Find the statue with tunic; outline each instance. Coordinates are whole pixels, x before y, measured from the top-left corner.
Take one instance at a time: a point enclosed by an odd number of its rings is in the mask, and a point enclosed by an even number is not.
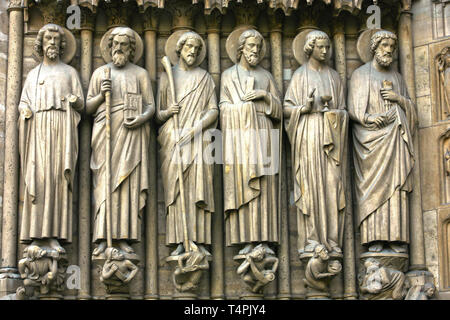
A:
[[[294,199],[297,209],[298,239],[298,250],[300,254],[307,252],[312,253],[317,245],[323,245],[329,253],[342,254],[345,201],[345,177],[346,167],[345,158],[348,117],[346,110],[344,87],[337,72],[327,65],[330,51],[330,40],[326,33],[316,30],[308,33],[303,47],[294,49],[303,51],[307,58],[307,62],[295,71],[288,88],[284,100],[284,114],[286,121],[286,129],[292,148],[292,166],[294,186]]]
[[[94,215],[93,242],[98,245],[93,252],[93,258],[104,256],[109,234],[113,246],[117,246],[126,259],[135,253],[130,244],[140,241],[143,209],[145,205],[149,183],[148,173],[149,155],[148,151],[150,128],[149,120],[155,112],[154,100],[149,75],[146,70],[136,65],[135,60],[139,59],[138,52],[142,53],[142,41],[136,32],[126,27],[118,27],[113,29],[103,37],[102,42],[111,56],[103,56],[108,63],[94,71],[90,82],[86,105],[87,112],[94,115],[92,142],[91,169],[93,173]],[[105,149],[108,143],[111,147],[108,156]],[[107,192],[108,183],[110,188],[110,195]],[[107,206],[108,196],[111,204]],[[106,164],[110,165],[109,172]],[[106,211],[110,206],[110,213]]]
[[[205,246],[211,245],[211,219],[214,212],[214,194],[213,185],[214,163],[203,160],[205,151],[209,144],[208,139],[203,139],[204,131],[217,127],[218,109],[214,82],[210,74],[199,66],[206,56],[206,47],[204,41],[197,33],[180,30],[171,35],[166,44],[166,53],[169,58],[166,62],[167,73],[163,73],[160,79],[157,100],[157,119],[161,124],[158,139],[160,146],[161,167],[166,211],[166,245],[177,246],[169,259],[180,263],[181,259],[188,264],[178,268],[174,278],[175,286],[180,291],[194,290],[197,284],[183,285],[182,275],[189,281],[193,280],[187,274],[202,274],[198,272],[199,265],[208,267],[207,261],[211,256]],[[200,279],[196,276],[196,283]]]
[[[32,247],[34,252],[39,252],[31,259],[39,266],[53,265],[51,275],[41,281],[35,268],[23,268],[22,277],[40,283],[42,294],[47,294],[55,280],[61,276],[60,264],[66,260],[62,243],[72,243],[73,184],[78,153],[78,140],[77,127],[80,120],[80,113],[84,107],[84,96],[77,70],[65,63],[71,60],[75,51],[75,40],[70,32],[55,24],[47,24],[39,30],[35,44],[35,50],[41,62],[29,72],[25,82],[19,106],[19,149],[21,164],[21,172],[24,184],[24,199],[20,230],[20,241],[31,245],[24,250],[24,261],[29,261]],[[24,290],[19,288],[22,292],[18,296],[23,296]]]
[[[279,124],[282,114],[280,95],[272,75],[258,65],[264,56],[265,44],[262,36],[257,30],[241,28],[232,32],[227,41],[227,51],[235,65],[224,71],[221,78],[220,109],[220,119],[222,134],[223,158],[225,229],[225,238],[227,246],[236,245],[245,246],[234,259],[244,259],[261,243],[267,255],[274,253],[269,244],[278,244],[279,238],[278,195],[278,169],[276,165],[279,152],[279,134],[273,134]]]
[[[349,117],[353,120],[353,156],[355,169],[354,182],[356,201],[355,210],[357,214],[362,244],[367,247],[369,253],[380,253],[387,251],[399,254],[407,254],[407,245],[409,241],[409,195],[413,189],[412,173],[415,157],[413,142],[412,138],[417,126],[417,117],[415,107],[409,96],[403,78],[393,67],[393,54],[397,44],[397,36],[389,31],[382,30],[371,35],[370,50],[374,56],[373,60],[355,70],[350,80],[348,100]]]

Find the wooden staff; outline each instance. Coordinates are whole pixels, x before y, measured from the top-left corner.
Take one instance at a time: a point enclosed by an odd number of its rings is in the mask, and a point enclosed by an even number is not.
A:
[[[175,138],[176,140],[175,149],[178,165],[177,167],[180,193],[182,211],[181,215],[182,215],[184,238],[184,244],[186,252],[190,252],[190,245],[188,235],[185,199],[184,189],[183,172],[181,158],[181,152],[179,144],[179,126],[178,113],[173,114],[175,133]],[[162,63],[167,74],[170,87],[173,99],[173,104],[178,104],[176,96],[174,81],[172,71],[172,67],[169,59],[166,55],[162,59]]]
[[[105,164],[106,168],[105,178],[106,198],[106,204],[105,211],[106,217],[107,239],[107,247],[112,247],[112,241],[111,208],[111,134],[110,136],[111,128],[111,91],[105,91],[105,123],[106,145],[105,150],[106,156],[106,160]],[[111,76],[111,70],[108,66],[104,70],[104,80],[110,80]]]

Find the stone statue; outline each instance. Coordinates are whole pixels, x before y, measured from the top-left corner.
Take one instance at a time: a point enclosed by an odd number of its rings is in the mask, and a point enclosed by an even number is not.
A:
[[[373,258],[368,258],[364,264],[366,271],[362,282],[360,285],[360,289],[363,299],[372,300],[402,300],[406,295],[405,276],[401,271],[381,266],[380,262]]]
[[[314,254],[312,258],[308,262],[305,269],[305,276],[304,280],[305,286],[312,289],[317,291],[326,293],[327,292],[330,280],[342,270],[342,264],[337,260],[328,261],[330,257],[328,251],[324,245],[319,244],[314,247]]]
[[[265,286],[270,282],[275,280],[275,274],[280,260],[275,256],[275,252],[266,245],[268,244],[259,244],[249,252],[234,257],[235,260],[244,260],[237,269],[237,273],[249,287],[252,292],[257,293],[261,293]]]
[[[245,244],[246,246],[239,254],[252,251],[256,244],[267,243],[278,243],[279,239],[278,228],[277,195],[278,181],[276,172],[269,172],[268,166],[273,165],[274,158],[278,158],[278,137],[273,139],[274,121],[280,121],[282,110],[279,91],[271,74],[257,65],[263,57],[262,50],[265,41],[259,31],[248,29],[241,33],[238,39],[236,57],[229,57],[237,63],[223,72],[221,79],[220,113],[224,162],[223,172],[224,180],[225,237],[227,246]],[[264,155],[273,159],[264,159]]]
[[[16,292],[19,300],[26,299],[34,294],[34,289],[38,287],[41,295],[45,295],[49,293],[52,288],[56,289],[56,291],[62,291],[64,288],[65,270],[65,266],[58,263],[60,259],[59,253],[48,248],[42,248],[36,245],[29,245],[24,250],[24,258],[19,261],[18,269],[22,279],[24,279],[24,287],[19,287]]]
[[[442,111],[446,118],[450,117],[450,58],[450,47],[445,47],[440,53],[438,57],[439,84],[441,97],[440,98],[441,104],[443,109]]]
[[[224,196],[226,235],[226,245],[248,244],[264,242],[277,243],[279,239],[278,229],[277,196],[277,174],[267,174],[266,165],[259,157],[255,158],[256,154],[266,154],[277,141],[272,141],[270,132],[274,127],[273,121],[280,121],[282,111],[279,92],[272,76],[269,72],[257,65],[262,58],[261,51],[264,39],[258,31],[251,29],[245,31],[240,35],[237,53],[237,63],[223,72],[221,79],[220,115],[223,138],[224,172]],[[278,149],[270,156],[278,157]]]
[[[108,91],[111,95],[110,133],[111,145],[111,209],[111,231],[112,241],[117,243],[122,253],[130,254],[134,252],[130,245],[140,241],[142,215],[146,200],[148,185],[148,169],[149,157],[148,150],[150,126],[148,121],[155,111],[154,100],[149,76],[146,70],[132,63],[136,49],[139,36],[132,29],[125,27],[118,27],[113,29],[109,37],[108,42],[112,58],[111,62],[95,70],[91,79],[86,104],[87,113],[94,115],[94,120],[91,147],[92,145],[91,166],[93,174],[94,215],[93,242],[99,243],[93,252],[93,256],[98,256],[105,251],[107,244],[106,181],[105,177],[106,173],[106,111],[105,96]],[[110,79],[105,79],[105,72],[110,68]]]
[[[184,292],[194,290],[198,287],[203,271],[209,269],[209,262],[208,260],[211,254],[202,246],[198,246],[194,243],[191,243],[190,246],[191,251],[182,253],[182,254],[176,256],[177,265],[173,275],[173,282],[176,289],[180,292]]]
[[[81,83],[76,70],[60,60],[66,45],[64,30],[59,25],[49,24],[41,28],[35,42],[35,49],[42,58],[42,62],[29,73],[25,82],[19,106],[20,115],[19,120],[19,147],[22,174],[24,182],[24,202],[20,235],[20,240],[25,243],[44,239],[48,239],[50,246],[60,252],[64,251],[58,241],[70,243],[72,239],[72,192],[75,169],[78,153],[78,143],[77,126],[80,120],[79,112],[84,109],[84,98]]]
[[[160,80],[157,101],[157,119],[161,124],[158,139],[161,146],[160,152],[166,211],[166,245],[179,245],[172,253],[168,261],[176,261],[177,265],[173,276],[175,287],[182,292],[196,289],[203,270],[207,270],[209,266],[208,260],[211,256],[203,245],[211,245],[211,217],[214,212],[213,176],[214,172],[213,161],[208,162],[204,160],[204,154],[209,142],[202,138],[205,130],[216,128],[218,112],[214,81],[209,73],[198,67],[205,56],[206,48],[203,40],[197,33],[181,31],[170,36],[166,45],[167,56],[175,56],[172,51],[176,52],[175,67],[171,66],[169,58],[163,59],[163,64],[166,69]]]
[[[167,73],[163,73],[160,79],[157,101],[157,120],[163,124],[159,130],[158,140],[161,146],[160,153],[162,166],[161,170],[164,189],[166,212],[166,245],[179,245],[172,255],[178,255],[184,252],[183,242],[184,240],[182,215],[185,210],[189,240],[194,242],[199,246],[211,244],[211,217],[214,211],[213,172],[213,163],[205,163],[203,156],[208,141],[203,142],[202,133],[208,129],[215,128],[217,124],[218,110],[213,79],[208,72],[198,67],[200,63],[199,56],[201,51],[206,49],[200,36],[194,32],[185,32],[179,38],[176,44],[176,48],[169,48],[176,51],[178,58],[178,62],[172,69],[176,98],[175,100],[170,89]],[[182,208],[177,169],[179,162],[174,150],[177,143],[180,147],[184,186],[186,186],[184,195],[186,208]],[[175,133],[174,114],[178,115],[180,136],[177,142]],[[194,134],[201,140],[200,146],[194,143]]]
[[[295,71],[288,88],[284,100],[284,114],[286,121],[286,129],[292,148],[292,158],[294,178],[294,200],[297,208],[298,238],[298,252],[313,252],[315,246],[321,244],[325,246],[328,252],[342,253],[345,200],[345,189],[344,185],[346,164],[343,162],[345,157],[348,117],[346,109],[344,87],[337,72],[326,65],[330,49],[330,41],[326,33],[319,31],[311,31],[307,36],[303,50],[308,58],[308,62]]]
[[[81,83],[76,70],[60,60],[67,46],[76,44],[67,42],[65,32],[59,25],[47,24],[39,30],[35,45],[35,51],[43,61],[29,73],[25,82],[19,106],[19,149],[21,164],[21,172],[24,183],[24,200],[21,220],[20,239],[22,243],[31,243],[29,247],[25,248],[26,254],[21,266],[25,286],[40,284],[42,294],[48,293],[50,283],[60,276],[54,272],[66,272],[58,266],[58,261],[65,258],[65,250],[61,244],[72,242],[72,227],[73,183],[78,153],[78,140],[77,127],[80,120],[80,112],[84,107],[84,98]],[[48,259],[52,259],[51,268]],[[48,257],[53,254],[53,258]]]
[[[349,87],[348,108],[350,117],[353,121],[353,153],[355,169],[354,181],[356,200],[355,212],[357,212],[362,244],[367,245],[370,252],[381,252],[387,245],[397,253],[406,253],[409,240],[409,210],[408,197],[413,188],[412,173],[415,157],[412,137],[418,124],[415,107],[408,95],[405,83],[401,75],[392,68],[393,55],[397,42],[396,34],[383,30],[377,32],[372,36],[370,46],[374,59],[353,72]]]
[[[110,247],[105,250],[106,261],[102,269],[100,279],[106,286],[108,294],[110,293],[122,290],[123,284],[127,284],[132,280],[138,271],[138,267],[133,263],[130,260],[126,259],[123,253],[122,254],[118,248]]]

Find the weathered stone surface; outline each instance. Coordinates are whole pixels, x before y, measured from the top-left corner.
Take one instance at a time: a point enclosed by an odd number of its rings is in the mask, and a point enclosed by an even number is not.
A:
[[[438,290],[439,290],[439,256],[438,233],[438,224],[437,213],[436,209],[431,211],[427,211],[423,213],[424,227],[424,236],[426,245],[425,249],[426,257],[426,264],[429,271],[432,272],[435,278]]]

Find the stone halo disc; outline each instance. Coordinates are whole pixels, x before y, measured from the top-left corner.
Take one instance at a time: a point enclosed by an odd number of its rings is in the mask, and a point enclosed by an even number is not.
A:
[[[106,32],[103,36],[100,42],[100,48],[101,54],[105,62],[108,63],[112,61],[111,52],[111,51],[108,45],[108,40],[110,35],[115,28],[112,28]],[[136,48],[133,63],[137,63],[143,55],[144,47],[142,39],[137,32],[133,30],[135,36],[136,42]]]
[[[249,29],[253,29],[257,30],[253,27],[249,26],[241,26],[236,29],[232,32],[231,32],[226,41],[226,50],[229,57],[234,64],[238,63],[237,58],[237,52],[239,45],[239,38],[243,32]],[[263,40],[260,57],[258,63],[265,57],[266,51],[266,42],[263,38]]]
[[[176,46],[178,41],[183,34],[187,32],[194,32],[190,30],[185,29],[187,30],[179,30],[171,34],[167,40],[165,46],[165,53],[169,58],[170,61],[172,65],[174,65],[178,64],[179,60],[179,58],[176,52]],[[202,48],[193,66],[191,67],[196,67],[200,65],[204,60],[206,56],[206,45],[202,37],[200,36],[202,43]]]
[[[71,31],[64,27],[62,27],[66,40],[66,45],[64,49],[64,52],[60,59],[63,63],[69,64],[72,60],[76,54],[77,46],[75,37]],[[32,55],[35,60],[41,62],[43,59],[43,57],[39,56],[35,50],[33,50],[33,54]]]
[[[319,29],[309,28],[305,29],[304,29],[299,33],[297,35],[294,39],[292,46],[293,53],[295,58],[300,65],[304,65],[308,60],[308,58],[305,52],[304,51],[304,47],[306,42],[306,38],[309,33],[313,31],[320,31]],[[328,60],[327,62],[329,66],[330,64],[330,59],[333,53],[332,43],[330,38],[330,51],[328,55]]]
[[[358,38],[356,46],[358,55],[363,62],[366,63],[372,60],[373,56],[373,55],[370,50],[370,44],[371,38],[373,34],[379,31],[381,31],[381,29],[369,29],[364,31],[363,31]]]

